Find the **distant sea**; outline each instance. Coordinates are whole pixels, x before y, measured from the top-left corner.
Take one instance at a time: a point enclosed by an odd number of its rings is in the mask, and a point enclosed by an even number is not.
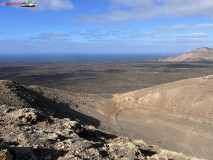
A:
[[[84,62],[105,61],[139,61],[153,59],[169,57],[169,54],[12,54],[0,54],[0,62],[42,62],[67,61],[79,61]]]

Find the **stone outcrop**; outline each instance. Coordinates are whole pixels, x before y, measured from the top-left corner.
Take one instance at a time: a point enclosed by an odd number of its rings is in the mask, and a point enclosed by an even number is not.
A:
[[[133,140],[126,137],[118,136],[113,135],[97,129],[93,126],[83,125],[77,121],[72,121],[68,118],[59,119],[52,116],[48,117],[45,113],[32,108],[22,108],[10,107],[6,105],[2,105],[0,108],[0,150],[0,159],[11,160],[15,159],[18,160],[49,160],[81,159],[121,159],[125,160],[134,159],[161,160],[176,159],[191,160],[197,158],[190,158],[178,153],[173,152],[161,149],[159,147],[152,145],[148,145],[141,140]]]

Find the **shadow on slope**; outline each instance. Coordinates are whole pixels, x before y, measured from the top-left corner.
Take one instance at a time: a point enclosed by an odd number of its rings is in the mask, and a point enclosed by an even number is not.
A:
[[[48,114],[60,119],[65,118],[70,118],[70,120],[81,121],[83,124],[92,125],[96,127],[100,125],[100,121],[92,117],[85,115],[70,108],[69,104],[64,103],[60,102],[56,102],[55,100],[49,99],[34,91],[11,81],[0,81],[0,91],[1,89],[0,96],[0,104],[5,104],[10,106],[14,106],[19,108],[22,107],[31,107],[47,112]]]

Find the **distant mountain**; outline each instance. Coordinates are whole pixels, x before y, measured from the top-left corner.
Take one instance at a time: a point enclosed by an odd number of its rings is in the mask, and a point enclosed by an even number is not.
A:
[[[192,51],[176,57],[172,57],[161,59],[154,60],[157,62],[188,62],[193,61],[191,62],[198,61],[213,61],[213,49],[205,47],[203,47]]]

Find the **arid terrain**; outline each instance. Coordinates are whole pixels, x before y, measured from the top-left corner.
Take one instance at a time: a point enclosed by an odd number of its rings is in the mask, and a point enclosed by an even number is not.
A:
[[[206,54],[211,55],[208,48],[202,48],[178,57],[177,56],[175,61],[166,61],[120,62],[60,62],[38,63],[0,63],[0,97],[1,113],[0,148],[4,149],[4,153],[10,156],[20,156],[21,152],[18,147],[28,148],[29,155],[42,159],[72,158],[87,159],[119,159],[123,158],[132,159],[180,159],[192,159],[185,156],[201,158],[211,160],[213,155],[213,63],[209,57],[208,61],[204,61]],[[81,146],[77,152],[70,146]],[[171,150],[185,154],[186,156],[172,152],[166,150]],[[188,61],[189,57],[197,61]],[[48,153],[49,157],[43,157],[45,153]],[[183,57],[187,57],[186,61],[182,61]],[[143,142],[135,139],[140,139],[146,141]],[[146,142],[154,145],[148,145],[144,143]],[[196,57],[199,50],[199,58]],[[58,154],[54,155],[55,150]],[[41,147],[39,144],[45,144]]]
[[[0,159],[13,160],[43,160],[43,159],[47,160],[88,159],[123,159],[158,160],[160,159],[165,160],[172,159],[195,160],[197,158],[187,157],[182,154],[159,148],[158,146],[152,145],[147,145],[144,141],[131,139],[121,136],[117,136],[100,130],[95,127],[101,126],[103,127],[113,121],[109,129],[117,125],[116,122],[114,113],[117,113],[116,109],[110,112],[110,110],[106,104],[114,106],[101,99],[92,99],[95,97],[88,95],[87,96],[76,94],[70,94],[62,91],[36,86],[30,86],[28,87],[20,85],[11,81],[0,81],[0,105],[0,120]],[[87,113],[87,115],[82,114],[81,112]],[[117,108],[117,105],[113,107]]]

